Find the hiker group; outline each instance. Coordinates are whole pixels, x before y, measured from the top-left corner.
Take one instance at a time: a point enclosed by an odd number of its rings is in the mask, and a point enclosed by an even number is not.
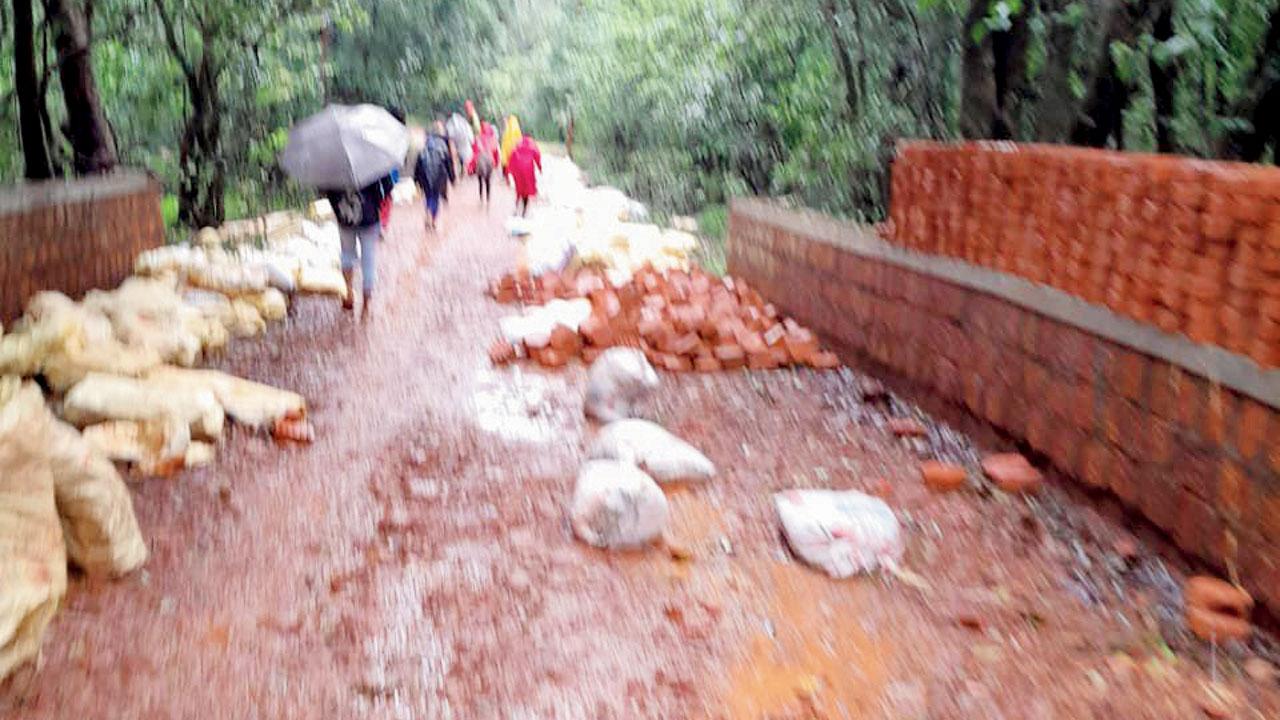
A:
[[[347,148],[344,155],[333,151],[310,152],[298,160],[298,165],[324,165],[324,157],[337,155],[355,180],[346,181],[341,189],[330,189],[326,183],[317,183],[333,208],[341,240],[341,267],[346,286],[345,309],[355,309],[354,271],[357,263],[361,266],[363,311],[368,317],[376,278],[376,246],[391,218],[392,192],[403,174],[410,177],[422,195],[426,212],[425,227],[432,232],[440,228],[442,205],[449,200],[449,194],[468,176],[475,178],[480,200],[487,206],[491,200],[493,172],[500,169],[505,183],[515,186],[516,212],[526,217],[531,200],[538,194],[538,175],[542,169],[541,150],[533,138],[523,133],[515,115],[506,116],[500,138],[494,125],[480,119],[471,100],[464,102],[463,111],[434,120],[425,130],[407,130],[405,113],[396,109],[386,110],[384,126],[375,129],[390,135],[407,135],[408,141],[402,162],[384,163],[369,183],[367,173],[361,178]],[[373,140],[376,122],[362,118],[355,127],[376,150],[394,147],[394,143]],[[296,177],[309,171],[322,172],[330,168],[298,167]]]

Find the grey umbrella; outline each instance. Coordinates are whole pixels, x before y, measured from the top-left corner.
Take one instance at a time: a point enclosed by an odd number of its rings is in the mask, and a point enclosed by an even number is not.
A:
[[[330,190],[359,189],[383,177],[403,164],[408,150],[409,137],[407,128],[384,109],[373,105],[346,106],[330,105],[320,112],[300,122],[291,129],[288,142],[280,158],[281,167],[297,181],[313,187]]]

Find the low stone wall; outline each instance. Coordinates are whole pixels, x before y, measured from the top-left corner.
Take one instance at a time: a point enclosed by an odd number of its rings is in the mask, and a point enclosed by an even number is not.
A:
[[[19,316],[28,297],[42,290],[58,290],[77,298],[91,288],[114,288],[132,269],[134,258],[141,252],[164,243],[159,184],[140,174],[123,173],[99,178],[24,184],[0,189],[0,321],[7,322]]]
[[[1236,568],[1250,590],[1274,611],[1280,609],[1280,373],[1261,369],[1248,358],[1140,323],[1049,286],[945,257],[915,253],[884,242],[869,229],[811,213],[790,211],[757,199],[733,202],[729,222],[729,271],[746,279],[787,312],[814,328],[851,360],[881,365],[1000,429],[1064,473],[1093,488],[1106,489],[1169,533],[1180,547],[1221,569]]]

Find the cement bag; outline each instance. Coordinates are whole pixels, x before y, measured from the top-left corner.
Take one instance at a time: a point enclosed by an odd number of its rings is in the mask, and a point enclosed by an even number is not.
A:
[[[192,447],[195,443],[191,439],[189,426],[173,417],[163,421],[110,421],[89,426],[82,431],[83,440],[99,455],[113,461],[131,463],[146,475],[164,476],[191,465]],[[204,452],[200,450],[195,452],[199,456]]]
[[[234,323],[226,328],[236,337],[241,338],[253,337],[265,332],[266,323],[258,309],[250,302],[238,298],[231,301],[234,314]]]
[[[160,279],[139,278],[135,276],[128,279],[112,292],[93,291],[88,294],[83,303],[85,307],[100,312],[110,319],[116,336],[125,345],[135,348],[151,348],[166,361],[189,365],[194,364],[204,344],[199,334],[201,315],[197,310],[185,305],[175,286]]]
[[[134,274],[154,277],[169,274],[173,274],[185,281],[194,268],[208,264],[205,251],[183,245],[174,245],[157,248],[143,252],[136,259],[134,265]]]
[[[135,517],[129,492],[110,460],[96,453],[76,429],[58,420],[44,408],[40,426],[40,437],[53,478],[58,512],[61,518],[68,557],[89,575],[97,577],[116,577],[132,571],[144,564],[148,553]]]
[[[215,439],[220,437],[225,420],[224,410],[211,390],[201,387],[186,387],[176,384],[93,373],[87,376],[67,393],[63,403],[62,414],[65,420],[80,428],[110,420],[127,420],[162,423],[174,418],[188,425],[194,438]]]
[[[303,418],[306,413],[306,401],[301,395],[212,370],[192,370],[170,367],[159,367],[148,373],[147,380],[161,386],[170,386],[183,393],[207,391],[211,392],[229,416],[238,423],[255,428],[269,428],[279,420]]]
[[[653,479],[631,464],[609,460],[592,460],[583,465],[578,476],[571,509],[571,523],[576,536],[584,542],[595,547],[610,549],[639,548],[658,539],[666,526],[669,514],[668,500]]]
[[[588,457],[592,459],[610,459],[633,464],[661,483],[711,480],[716,471],[714,464],[700,451],[655,423],[639,419],[627,419],[610,423],[602,429],[589,450]]]
[[[66,590],[66,553],[55,501],[52,475],[26,430],[44,409],[42,396],[34,386],[22,386],[16,376],[0,377],[0,482],[0,680],[6,678],[16,667],[36,657],[44,634]]]
[[[246,295],[238,298],[254,307],[264,321],[281,321],[287,316],[287,300],[282,292],[274,288],[269,288],[263,291]]]
[[[899,522],[889,506],[881,500],[855,491],[794,490],[774,494],[775,504],[788,544],[803,561],[822,570],[832,578],[845,578],[860,572],[871,572],[883,565],[896,566],[904,551]]]
[[[232,263],[212,263],[194,268],[188,277],[188,282],[195,286],[229,295],[236,295],[262,291],[268,287],[269,279],[267,271],[262,266],[248,266]]]
[[[660,379],[642,351],[633,348],[615,347],[603,352],[590,367],[584,401],[584,415],[600,422],[609,423],[633,417],[636,411],[636,405],[659,386]]]
[[[345,299],[347,292],[344,278],[338,267],[324,267],[312,265],[303,265],[298,274],[298,288],[302,293],[333,295]]]

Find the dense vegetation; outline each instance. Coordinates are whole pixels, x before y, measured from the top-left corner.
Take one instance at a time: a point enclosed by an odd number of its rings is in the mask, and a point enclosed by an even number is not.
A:
[[[0,49],[15,71],[0,74],[0,178],[100,172],[118,164],[147,167],[165,182],[183,224],[200,225],[294,201],[300,192],[282,178],[273,161],[291,122],[330,101],[366,101],[398,106],[421,118],[454,109],[469,97],[489,119],[514,111],[538,137],[567,141],[588,171],[674,212],[713,208],[735,193],[771,194],[851,215],[878,217],[885,206],[887,164],[899,137],[996,137],[1272,162],[1280,123],[1280,0],[521,0],[18,0],[0,4]]]

